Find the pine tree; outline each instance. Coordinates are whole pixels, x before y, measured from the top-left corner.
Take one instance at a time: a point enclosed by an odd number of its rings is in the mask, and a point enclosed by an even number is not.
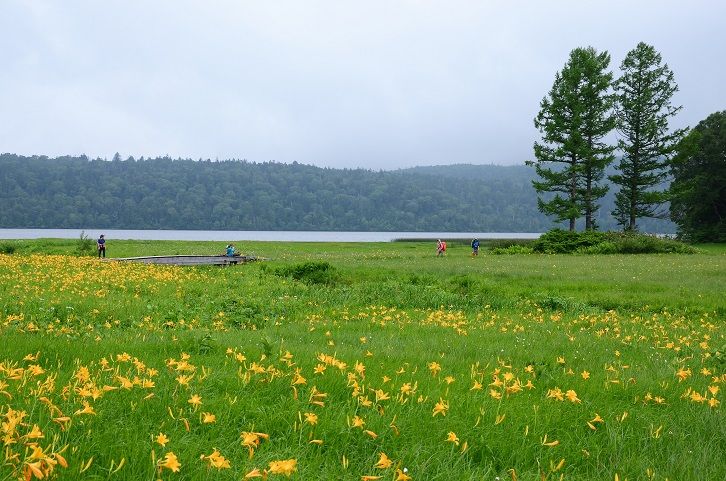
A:
[[[618,222],[626,230],[636,230],[638,217],[664,217],[665,213],[658,210],[667,199],[666,191],[657,189],[666,181],[668,163],[685,131],[679,130],[669,133],[668,120],[682,108],[671,105],[671,98],[678,89],[672,72],[666,64],[662,64],[661,55],[651,46],[641,42],[629,52],[621,65],[622,76],[615,82],[617,129],[620,135],[618,147],[622,154],[618,167],[620,173],[609,178],[621,188],[616,194],[614,215]]]
[[[585,81],[581,93],[583,103],[586,109],[583,118],[582,132],[585,143],[583,153],[581,189],[582,206],[585,218],[585,230],[593,230],[597,228],[594,216],[599,207],[598,200],[608,192],[609,186],[600,184],[604,176],[605,168],[613,162],[614,158],[613,152],[615,148],[604,142],[604,138],[615,128],[616,122],[613,114],[614,98],[609,92],[613,78],[612,73],[607,71],[610,61],[610,56],[605,52],[598,54],[594,50],[583,57],[582,62]]]
[[[710,115],[696,126],[679,144],[676,155],[671,165],[673,181],[670,187],[671,197],[670,213],[672,220],[678,224],[679,236],[695,242],[726,242],[726,110]]]
[[[538,197],[538,209],[544,213],[555,216],[557,222],[569,220],[569,229],[574,232],[576,219],[585,214],[586,229],[595,229],[594,214],[598,207],[597,202],[607,191],[607,187],[599,184],[604,175],[604,169],[613,159],[612,154],[613,148],[606,145],[602,139],[615,127],[611,113],[612,99],[609,89],[612,81],[612,74],[607,71],[610,60],[608,52],[599,53],[592,47],[574,49],[562,71],[557,73],[551,90],[541,102],[541,109],[534,121],[535,125],[543,135],[542,142],[534,142],[534,152],[537,160],[535,167],[540,180],[532,181],[538,193],[550,192],[555,194],[549,201]],[[554,168],[546,167],[549,162],[556,164]]]

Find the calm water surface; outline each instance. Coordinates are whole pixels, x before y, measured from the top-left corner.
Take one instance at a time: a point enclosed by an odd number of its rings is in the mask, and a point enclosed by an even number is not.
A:
[[[162,240],[232,241],[273,241],[296,242],[389,242],[395,239],[415,239],[419,238],[430,239],[438,238],[445,239],[469,238],[490,239],[534,239],[539,237],[540,233],[490,233],[452,232],[341,232],[319,231],[215,231],[193,230],[116,230],[87,228],[89,229],[0,229],[0,239],[79,238],[83,230],[93,240],[103,233],[107,239]]]

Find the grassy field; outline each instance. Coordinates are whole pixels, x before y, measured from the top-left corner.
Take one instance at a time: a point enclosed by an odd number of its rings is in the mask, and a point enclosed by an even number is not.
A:
[[[0,255],[0,437],[4,445],[0,479],[55,477],[62,479],[226,479],[460,480],[726,480],[726,423],[721,404],[726,372],[726,246],[701,246],[695,255],[531,255],[470,257],[467,247],[452,245],[446,258],[434,257],[434,244],[411,242],[377,244],[243,243],[240,250],[271,260],[243,266],[186,268],[122,264],[75,256],[77,240],[12,241],[14,255]],[[108,256],[221,253],[225,243],[109,241]]]

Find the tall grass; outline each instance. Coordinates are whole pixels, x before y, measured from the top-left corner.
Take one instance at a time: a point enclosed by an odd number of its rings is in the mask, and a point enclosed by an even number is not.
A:
[[[242,244],[242,250],[273,259],[269,262],[231,267],[185,268],[123,264],[67,256],[37,255],[39,250],[73,253],[73,241],[25,241],[12,256],[0,255],[0,416],[6,424],[18,411],[27,413],[6,442],[0,479],[13,479],[32,472],[34,445],[42,447],[59,479],[240,479],[267,470],[269,479],[287,479],[271,470],[271,461],[296,460],[291,479],[380,479],[449,480],[514,479],[525,480],[724,479],[726,472],[723,438],[724,329],[725,249],[713,246],[694,255],[587,255],[469,256],[469,248],[453,246],[445,258],[436,258],[432,247],[423,243],[359,244]],[[217,243],[110,241],[108,250],[117,256],[218,252]],[[252,450],[242,444],[242,432],[264,433]],[[178,473],[159,465],[170,452],[182,463]],[[209,455],[216,451],[230,463],[229,469],[210,466]],[[161,432],[170,439],[164,446],[155,441]],[[393,461],[378,465],[382,452]],[[44,437],[32,437],[34,425]],[[202,405],[190,404],[197,394]]]

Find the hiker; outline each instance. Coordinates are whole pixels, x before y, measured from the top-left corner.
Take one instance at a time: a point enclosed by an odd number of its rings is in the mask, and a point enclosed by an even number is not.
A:
[[[102,233],[97,241],[98,257],[101,258],[101,257],[105,258],[106,256],[106,250],[105,237]]]
[[[437,257],[439,256],[443,256],[446,252],[446,242],[439,239],[437,242]]]
[[[229,257],[234,257],[235,255],[235,249],[233,245],[234,244],[228,244],[226,247],[226,256]]]
[[[479,240],[475,238],[476,239],[473,239],[471,243],[472,251],[472,256],[478,256],[480,244]]]

